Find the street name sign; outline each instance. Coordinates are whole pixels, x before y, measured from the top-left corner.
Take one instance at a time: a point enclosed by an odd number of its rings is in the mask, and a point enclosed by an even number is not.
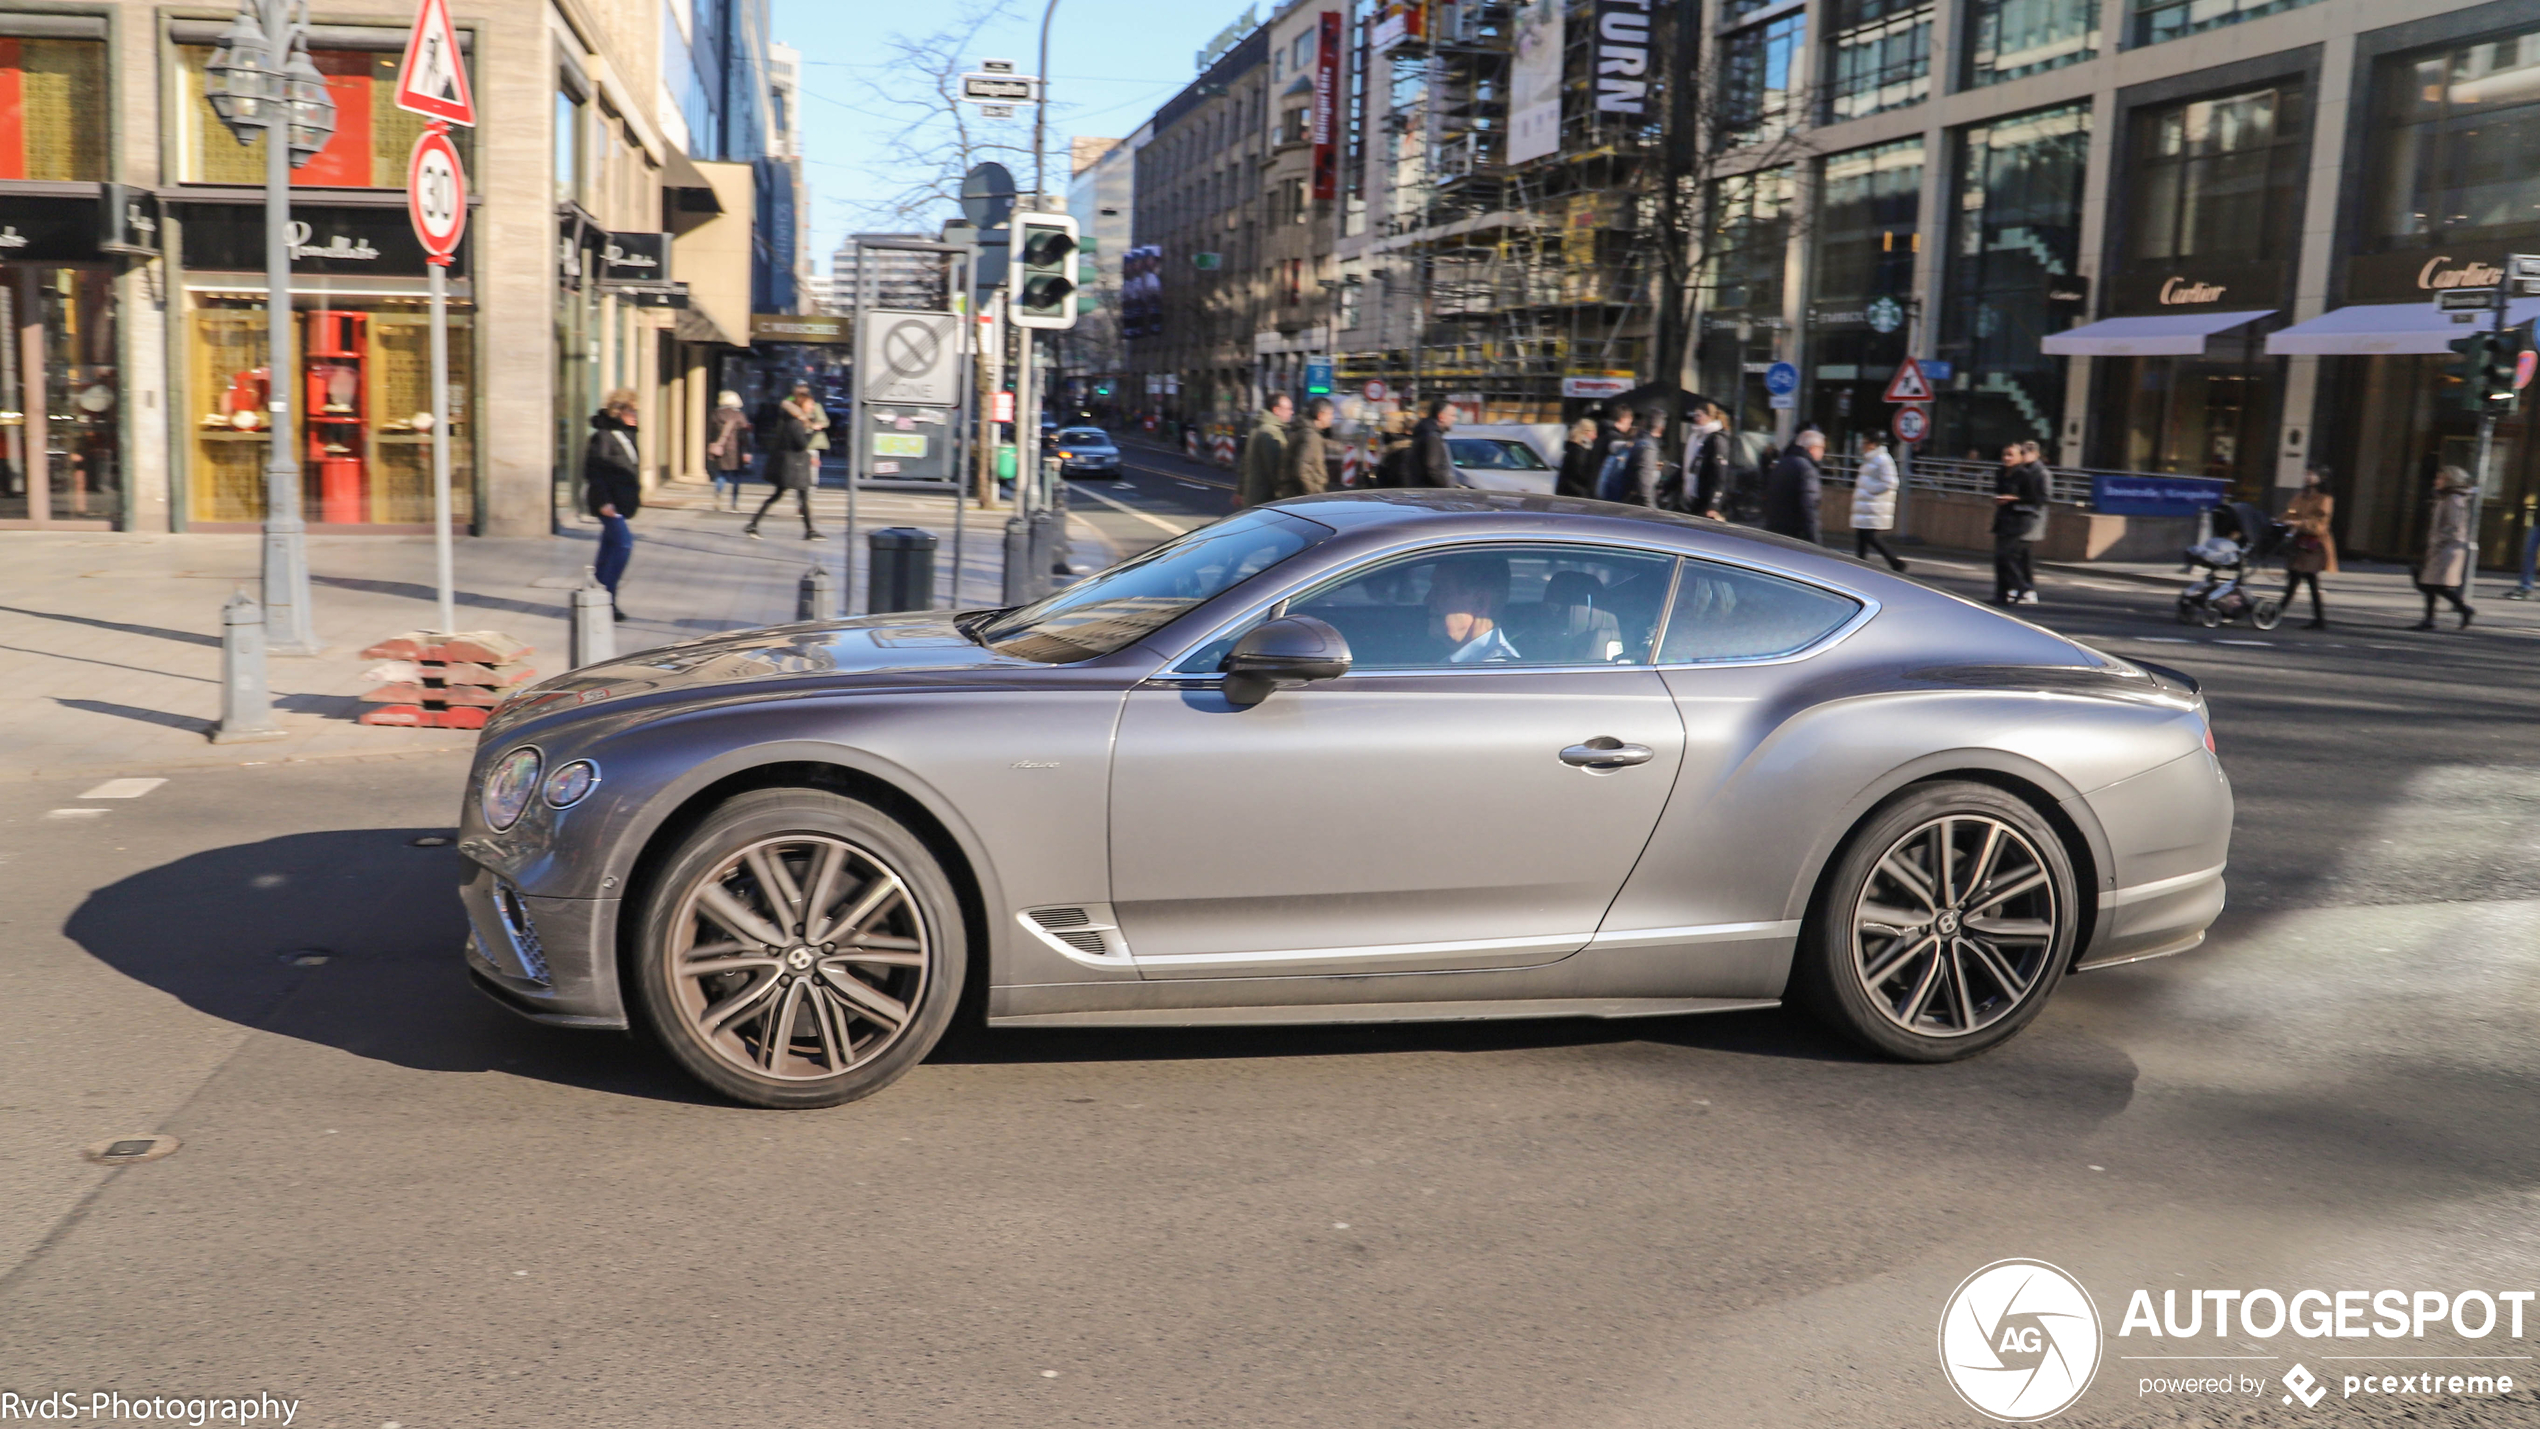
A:
[[[394,102],[400,108],[451,124],[474,127],[476,120],[460,48],[445,0],[422,0],[401,64]]]
[[[961,76],[961,99],[974,104],[1008,106],[1036,104],[1039,100],[1039,77],[972,72]]]

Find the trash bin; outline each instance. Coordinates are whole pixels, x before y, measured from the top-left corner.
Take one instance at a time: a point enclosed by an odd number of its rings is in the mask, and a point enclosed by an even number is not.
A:
[[[905,527],[876,529],[869,534],[869,577],[867,607],[869,613],[931,609],[937,536],[923,529]]]

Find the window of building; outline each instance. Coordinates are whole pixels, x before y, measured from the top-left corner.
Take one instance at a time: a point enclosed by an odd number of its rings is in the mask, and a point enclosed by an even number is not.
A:
[[[2366,245],[2382,250],[2439,243],[2540,240],[2540,98],[2540,28],[2525,33],[2427,55],[2408,56],[2384,62],[2376,78]]]
[[[1965,85],[1973,89],[2093,59],[2099,53],[2101,0],[1968,0]]]
[[[1714,181],[1711,197],[1711,232],[1705,272],[1710,308],[1778,315],[1782,305],[1783,283],[1793,197],[1793,170],[1787,166]]]
[[[336,110],[336,128],[328,144],[306,164],[292,171],[291,184],[306,187],[403,188],[412,149],[427,120],[393,104],[400,50],[316,50],[310,57],[326,79]],[[220,121],[206,97],[204,67],[214,50],[208,46],[177,46],[182,99],[178,128],[177,176],[180,182],[261,185],[264,181],[264,138],[242,146]],[[457,127],[449,135],[466,165],[473,167],[472,130]]]
[[[1299,105],[1285,110],[1282,116],[1278,142],[1283,145],[1307,143],[1310,137],[1310,105]]]
[[[2063,359],[2043,354],[2039,343],[2055,323],[2047,299],[2047,278],[2072,274],[2077,259],[2090,128],[2089,105],[2077,104],[2005,118],[1959,131],[1955,142],[1954,197],[1939,322],[1939,355],[1953,362],[1959,374],[1936,402],[1934,439],[1928,449],[1938,456],[1994,451],[2011,440],[2038,439],[2057,460],[2065,389]]]
[[[1735,31],[1723,39],[1723,88],[1720,122],[1722,136],[1739,143],[1766,141],[1789,131],[1796,117],[1792,109],[1793,89],[1798,80],[1805,33],[1804,12],[1796,11]]]
[[[2285,85],[2183,104],[2137,116],[2134,128],[2128,255],[2136,261],[2163,263],[2192,258],[2225,261],[2253,261],[2290,252],[2298,238],[2306,130],[2302,89]]]
[[[2136,46],[2153,44],[2315,3],[2315,0],[2135,0],[2131,43]]]
[[[554,166],[555,198],[558,203],[586,203],[583,186],[586,169],[584,107],[580,99],[570,92],[559,90],[555,98],[554,123]]]
[[[1882,401],[1884,385],[1906,354],[1911,335],[1914,270],[1919,247],[1918,214],[1925,169],[1924,142],[1918,137],[1832,155],[1822,161],[1813,230],[1807,411],[1839,451],[1851,449],[1854,434],[1884,429],[1892,410]]]
[[[0,178],[92,182],[108,178],[107,153],[106,46],[103,40],[19,37],[0,35]]]
[[[1825,116],[1829,124],[1923,101],[1929,96],[1932,12],[1930,0],[1833,0],[1828,7]]]

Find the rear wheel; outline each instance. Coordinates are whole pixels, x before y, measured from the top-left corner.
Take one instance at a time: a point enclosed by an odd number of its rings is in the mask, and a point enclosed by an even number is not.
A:
[[[647,897],[633,971],[635,1000],[650,1035],[692,1076],[734,1100],[771,1109],[833,1106],[877,1092],[921,1061],[942,1035],[960,995],[966,942],[957,901],[938,861],[907,828],[868,804],[816,789],[770,789],[741,794],[717,810],[680,846]]]
[[[1869,818],[1849,841],[1819,890],[1794,968],[1794,992],[1824,1019],[1875,1050],[1909,1061],[1941,1062],[1972,1056],[2010,1038],[2033,1018],[2061,978],[2073,953],[2078,899],[2069,854],[2053,829],[2028,804],[1991,785],[1951,782],[1917,786]]]

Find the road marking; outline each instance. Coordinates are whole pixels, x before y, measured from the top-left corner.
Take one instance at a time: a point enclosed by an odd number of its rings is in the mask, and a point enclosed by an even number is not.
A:
[[[2148,643],[2198,643],[2186,637],[2146,636],[2121,636],[2118,638],[2129,638]]]
[[[1129,468],[1150,474],[1162,476],[1179,481],[1191,481],[1196,484],[1217,489],[1231,491],[1235,489],[1233,482],[1219,482],[1183,476],[1182,474],[1163,469],[1131,462],[1123,462]]]
[[[2219,638],[2212,643],[2228,645],[2265,647],[2272,648],[2277,642],[2265,640]]]
[[[163,778],[128,777],[111,780],[97,786],[78,796],[83,799],[129,799],[141,797],[169,781]]]
[[[61,808],[48,811],[45,818],[59,820],[72,820],[90,817],[101,817],[110,811],[102,808],[85,807],[81,808]]]
[[[1070,491],[1092,498],[1125,514],[1130,515],[1177,536],[1184,534],[1195,527],[1178,526],[1151,513],[1130,506],[1106,495],[1085,489],[1078,483],[1070,482]]]

